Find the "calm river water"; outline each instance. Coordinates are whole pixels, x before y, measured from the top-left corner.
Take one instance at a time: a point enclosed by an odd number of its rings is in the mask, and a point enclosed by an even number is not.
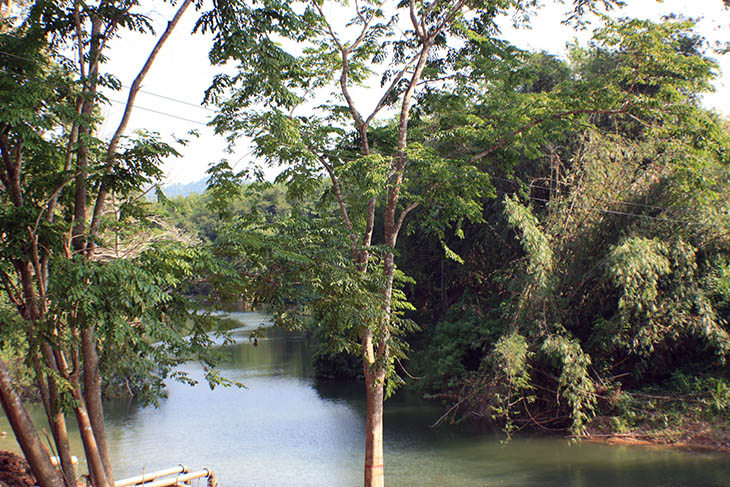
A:
[[[364,399],[361,384],[317,383],[311,377],[310,354],[304,337],[271,328],[256,348],[246,337],[267,317],[253,313],[235,313],[231,316],[243,326],[234,332],[240,343],[230,347],[230,361],[221,369],[226,377],[243,382],[248,389],[218,388],[212,391],[203,381],[200,366],[190,363],[187,370],[202,382],[194,387],[170,383],[168,399],[162,400],[159,409],[141,408],[130,402],[109,403],[106,410],[116,479],[183,463],[194,469],[207,466],[217,474],[221,487],[361,486],[364,433]],[[456,426],[428,427],[443,413],[439,407],[402,394],[386,402],[385,419],[386,479],[389,486],[621,487],[730,486],[730,456],[583,443],[571,446],[565,439],[517,438],[503,446],[500,435],[481,434]],[[18,450],[11,434],[0,440],[0,448]],[[11,433],[5,417],[1,417],[0,429]],[[34,417],[40,420],[41,411],[34,409]],[[80,456],[80,446],[76,444],[74,453]]]

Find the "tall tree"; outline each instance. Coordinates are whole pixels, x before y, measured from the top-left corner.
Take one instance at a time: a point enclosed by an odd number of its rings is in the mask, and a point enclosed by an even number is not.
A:
[[[125,31],[152,33],[152,26],[137,0],[101,0],[97,2],[39,0],[28,6],[11,29],[0,37],[0,57],[3,61],[0,118],[0,190],[2,247],[0,251],[0,282],[15,313],[3,320],[3,327],[20,326],[28,336],[28,362],[35,373],[62,466],[63,478],[59,477],[20,403],[4,363],[0,363],[2,404],[21,445],[41,486],[77,485],[68,444],[64,411],[72,410],[78,423],[93,485],[101,487],[113,486],[113,475],[103,418],[100,352],[125,341],[134,359],[157,353],[161,360],[167,352],[155,351],[144,341],[156,335],[173,351],[180,352],[185,346],[179,332],[163,331],[170,318],[181,311],[171,293],[192,272],[193,254],[167,248],[165,261],[137,248],[106,248],[108,236],[118,239],[125,220],[141,218],[140,188],[159,179],[161,158],[176,152],[156,135],[141,132],[130,138],[125,133],[141,83],[192,0],[170,1],[176,10],[131,85],[120,124],[108,142],[95,137],[104,88],[121,89],[119,80],[103,71],[111,41]],[[125,281],[114,280],[114,273],[128,277]],[[205,342],[194,332],[198,344]]]
[[[253,138],[256,156],[286,168],[280,177],[294,192],[317,186],[322,177],[330,179],[330,193],[336,209],[337,230],[316,229],[300,224],[278,229],[287,239],[231,238],[250,257],[257,253],[270,262],[268,278],[260,280],[264,293],[279,285],[296,292],[283,277],[314,288],[307,298],[321,319],[340,324],[331,329],[341,336],[358,335],[358,351],[362,355],[367,407],[364,480],[366,487],[384,484],[383,403],[387,385],[395,382],[394,365],[398,349],[396,338],[402,324],[395,312],[397,289],[396,244],[409,218],[441,239],[453,223],[459,234],[459,222],[480,219],[480,198],[492,191],[489,180],[474,164],[481,157],[443,157],[419,141],[424,135],[410,132],[413,102],[420,93],[439,86],[460,84],[475,70],[468,54],[476,50],[496,59],[510,56],[511,47],[497,39],[496,19],[512,9],[518,22],[536,2],[529,0],[468,1],[464,0],[333,2],[312,1],[308,2],[217,2],[217,8],[202,19],[202,28],[214,30],[217,39],[209,57],[215,63],[237,62],[237,73],[216,76],[207,98],[221,107],[214,124],[233,141],[243,135]],[[212,181],[226,193],[226,179],[234,175],[225,162],[211,169]],[[594,2],[579,1],[575,8],[594,8]],[[292,269],[301,269],[309,279],[296,279]],[[348,259],[333,257],[346,248]],[[280,316],[287,317],[291,311],[284,305]],[[329,258],[320,252],[326,244],[330,250]],[[287,304],[277,292],[277,303]],[[279,247],[275,252],[262,242]],[[446,246],[447,255],[459,259]]]

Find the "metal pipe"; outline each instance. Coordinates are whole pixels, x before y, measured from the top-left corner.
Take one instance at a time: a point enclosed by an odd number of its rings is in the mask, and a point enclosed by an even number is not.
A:
[[[59,457],[57,456],[51,456],[50,458],[53,466],[58,467],[60,463]],[[77,465],[78,464],[78,460],[77,456],[71,456],[71,461],[73,465]]]
[[[209,476],[212,473],[206,468],[195,472],[178,475],[165,479],[158,480],[148,483],[140,484],[140,487],[169,487],[192,480]]]
[[[183,473],[183,474],[189,472],[189,470],[185,465],[181,464],[178,466],[154,472],[144,474],[124,479],[119,480],[114,483],[114,487],[123,487],[141,484],[147,485],[145,482],[153,481],[161,477]]]

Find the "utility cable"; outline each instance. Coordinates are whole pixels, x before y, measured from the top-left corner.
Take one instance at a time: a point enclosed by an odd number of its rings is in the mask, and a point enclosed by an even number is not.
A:
[[[625,212],[603,208],[591,207],[580,205],[573,205],[574,208],[578,208],[586,210],[612,214],[622,216],[641,218],[674,223],[689,224],[700,224],[700,222],[693,220],[684,220],[640,214]],[[548,203],[552,200],[531,196],[530,195],[530,200]],[[506,195],[513,195],[516,193],[512,193],[501,191],[496,191],[496,193]]]
[[[208,126],[207,123],[196,120],[190,119],[173,114],[141,106],[135,104],[134,108],[181,120],[203,126]],[[38,78],[18,73],[14,73],[7,70],[6,68],[0,67],[0,71],[4,72],[11,76],[18,77],[52,86],[63,88],[67,88],[70,86],[58,83],[54,83]],[[125,106],[126,102],[105,97],[108,101]]]
[[[663,211],[667,211],[670,209],[663,207],[653,205],[638,203],[631,202],[622,200],[613,200],[601,198],[597,198],[596,201],[599,201],[609,203],[616,203],[640,207],[659,210]],[[499,180],[511,183],[516,185],[518,184],[516,181],[505,178],[502,178],[494,176],[490,176],[491,179]],[[530,184],[529,187],[534,188],[543,189],[552,192],[553,188],[548,187],[534,184]],[[570,187],[569,183],[557,181],[556,182],[562,185]],[[543,179],[554,180],[551,178],[540,178]]]
[[[635,217],[675,223],[689,224],[698,222],[691,220],[684,220],[653,216],[600,208],[574,205],[575,208],[623,216]],[[135,104],[134,108],[204,126],[209,124],[169,113],[141,106]],[[1,66],[0,70],[12,76],[16,76],[46,84],[52,86],[68,88],[68,85],[58,83],[18,73],[14,73]],[[218,113],[214,110],[188,102],[170,97],[143,90],[139,90],[142,93],[212,112]],[[666,211],[670,209],[653,205],[617,200],[599,199],[597,201],[635,206]],[[0,54],[29,61],[36,62],[35,60],[0,50]],[[517,185],[517,181],[490,175],[491,179],[499,180]],[[551,200],[530,196],[530,200],[548,203]],[[553,188],[532,184],[530,187],[551,191]],[[125,105],[127,103],[106,97],[109,102]],[[252,150],[239,159],[234,165],[235,168],[245,157],[251,154]],[[510,195],[516,194],[496,190],[497,194]],[[569,185],[566,183],[548,178],[562,185]],[[129,89],[129,87],[122,85],[125,89]]]
[[[217,111],[213,109],[183,100],[178,99],[145,90],[140,89],[139,92],[152,96],[171,101],[214,113],[217,113]],[[4,51],[0,50],[0,54],[19,59],[26,60],[31,62],[35,62],[37,61],[27,57],[21,56]],[[127,90],[131,89],[129,86],[122,84],[122,87]],[[10,74],[14,74],[6,70],[4,70]],[[43,82],[43,80],[37,80],[38,81]]]

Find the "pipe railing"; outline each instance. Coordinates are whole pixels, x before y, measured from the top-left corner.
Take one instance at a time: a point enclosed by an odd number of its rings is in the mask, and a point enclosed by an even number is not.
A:
[[[168,487],[180,485],[195,479],[210,477],[212,473],[206,468],[195,472],[193,472],[177,475],[164,479],[157,480],[148,483],[138,484],[141,487]]]
[[[148,486],[150,482],[154,481],[162,477],[180,474],[185,474],[189,472],[189,470],[185,465],[181,464],[178,466],[166,469],[139,475],[116,481],[113,487],[123,487],[139,485]],[[174,484],[165,484],[169,486]]]

